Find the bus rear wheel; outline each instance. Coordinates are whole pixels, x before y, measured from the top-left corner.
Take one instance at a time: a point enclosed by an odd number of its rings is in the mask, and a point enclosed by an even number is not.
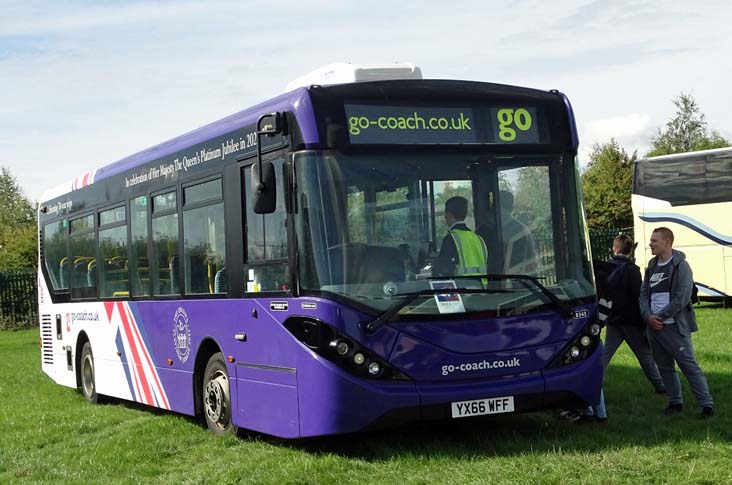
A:
[[[80,361],[81,390],[84,397],[89,403],[96,404],[99,400],[99,396],[96,391],[95,380],[95,374],[94,359],[90,342],[86,342],[82,349]]]
[[[205,421],[208,427],[216,435],[230,434],[236,434],[239,428],[232,423],[232,410],[229,377],[223,356],[220,352],[211,356],[206,366],[203,377],[202,400]]]

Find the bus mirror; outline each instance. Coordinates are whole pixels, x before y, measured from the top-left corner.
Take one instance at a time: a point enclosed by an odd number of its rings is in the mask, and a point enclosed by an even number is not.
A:
[[[254,164],[252,167],[252,182],[251,187],[253,208],[255,213],[260,214],[268,214],[274,212],[276,207],[276,182],[274,165],[270,162],[262,162],[260,174],[260,164]]]

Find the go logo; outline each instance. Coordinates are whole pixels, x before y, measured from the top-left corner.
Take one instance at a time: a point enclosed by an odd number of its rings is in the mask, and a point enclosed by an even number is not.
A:
[[[516,128],[520,131],[527,131],[532,128],[533,121],[531,115],[527,109],[523,108],[516,109],[508,108],[504,108],[497,111],[497,116],[499,127],[498,137],[503,141],[510,142],[515,140],[517,135]]]

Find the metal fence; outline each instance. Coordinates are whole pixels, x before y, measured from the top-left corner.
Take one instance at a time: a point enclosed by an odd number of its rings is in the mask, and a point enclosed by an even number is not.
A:
[[[35,271],[16,271],[14,272],[0,272],[0,329],[16,329],[33,327],[38,325],[37,285],[37,275]]]
[[[590,229],[589,231],[592,254],[592,259],[607,261],[611,259],[613,255],[612,249],[613,239],[620,234],[624,234],[634,237],[634,231],[632,227],[628,228]]]

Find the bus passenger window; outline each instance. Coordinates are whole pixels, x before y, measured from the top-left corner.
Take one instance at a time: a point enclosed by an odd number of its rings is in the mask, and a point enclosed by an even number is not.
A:
[[[66,245],[67,239],[67,220],[61,220],[56,222],[45,225],[43,233],[44,243],[43,260],[54,290],[68,289],[69,275],[69,269]]]
[[[132,292],[133,296],[150,296],[151,277],[149,269],[148,244],[148,215],[147,211],[148,203],[148,199],[146,195],[133,199],[130,204],[131,243],[131,258],[128,264],[130,277],[132,280]]]
[[[185,293],[190,294],[204,294],[221,293],[226,291],[223,267],[225,262],[224,217],[224,207],[222,199],[222,185],[221,178],[184,188],[184,243]]]
[[[152,263],[153,295],[180,295],[179,283],[180,269],[180,261],[178,255],[178,214],[174,212],[176,205],[176,191],[158,195],[153,198],[153,217],[152,221],[153,251]],[[164,213],[158,216],[160,212]]]
[[[127,232],[125,207],[121,206],[116,208],[105,211],[99,213],[99,243],[101,259],[100,263],[96,265],[98,268],[100,288],[99,297],[129,297],[127,258]]]
[[[69,246],[71,256],[69,260],[71,292],[72,298],[91,298],[96,297],[96,269],[94,223],[94,215],[90,214],[70,221],[70,235]]]

